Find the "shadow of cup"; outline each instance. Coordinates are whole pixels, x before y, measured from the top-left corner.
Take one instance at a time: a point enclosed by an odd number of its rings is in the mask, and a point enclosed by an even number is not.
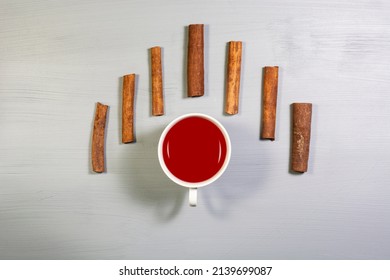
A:
[[[179,212],[185,198],[186,190],[176,185],[170,180],[169,180],[160,167],[157,154],[157,144],[163,128],[153,130],[148,133],[141,135],[137,138],[137,144],[130,144],[122,145],[125,150],[125,154],[122,160],[127,162],[119,163],[123,166],[128,166],[129,172],[123,172],[122,179],[128,188],[129,193],[133,200],[148,206],[154,207],[158,218],[164,221],[168,221],[174,218]]]
[[[266,145],[256,138],[256,133],[250,132],[232,120],[232,122],[227,122],[223,124],[229,133],[232,147],[232,153],[230,162],[223,176],[213,183],[213,187],[209,188],[201,194],[201,198],[210,213],[219,218],[223,218],[228,217],[233,205],[241,201],[254,197],[257,193],[262,191],[266,187],[267,175],[265,166],[271,164],[263,162],[267,157],[267,150]]]

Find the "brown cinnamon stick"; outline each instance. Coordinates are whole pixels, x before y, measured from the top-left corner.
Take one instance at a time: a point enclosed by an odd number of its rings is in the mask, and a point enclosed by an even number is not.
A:
[[[135,140],[134,133],[134,105],[135,83],[135,74],[131,74],[123,76],[123,80],[122,113],[122,143],[130,143]]]
[[[292,103],[293,117],[293,125],[292,146],[291,170],[302,173],[307,171],[308,165],[310,142],[311,126],[312,104],[310,103]]]
[[[100,173],[104,172],[105,168],[105,133],[106,119],[108,108],[108,106],[97,102],[94,123],[92,142],[92,149],[91,153],[92,161],[92,167],[94,172]]]
[[[275,140],[276,113],[277,100],[278,82],[278,66],[268,66],[264,68],[263,94],[262,123],[261,139],[266,139]]]
[[[163,90],[162,72],[161,53],[161,48],[157,46],[152,48],[151,47],[151,51],[152,83],[152,116],[160,116],[164,114]]]
[[[204,24],[193,24],[189,25],[188,32],[188,41],[187,74],[187,93],[188,97],[198,97],[204,95]]]
[[[227,76],[226,97],[225,112],[228,114],[238,114],[239,99],[240,83],[241,67],[242,47],[242,41],[230,41],[229,44],[228,63]]]

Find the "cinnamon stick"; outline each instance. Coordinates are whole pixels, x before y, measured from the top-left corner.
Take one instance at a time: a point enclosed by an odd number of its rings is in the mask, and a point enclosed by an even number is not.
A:
[[[96,111],[95,113],[94,124],[92,142],[92,149],[91,153],[92,161],[92,167],[94,172],[99,173],[104,172],[105,168],[105,133],[106,119],[108,108],[108,106],[98,102],[96,106]]]
[[[130,143],[135,140],[134,133],[134,105],[135,83],[135,74],[131,74],[123,76],[123,80],[122,113],[122,143]]]
[[[278,66],[268,66],[264,68],[263,94],[262,123],[261,139],[266,139],[275,140],[276,113],[277,100],[278,82]]]
[[[312,103],[292,103],[293,117],[293,125],[292,146],[291,170],[302,173],[307,171],[308,165],[310,143],[311,123],[312,107]]]
[[[238,114],[239,99],[240,83],[241,67],[242,47],[242,41],[230,41],[229,44],[228,63],[227,76],[226,97],[225,112],[228,114]]]
[[[204,95],[204,24],[193,24],[189,25],[188,32],[188,41],[187,74],[187,93],[188,97],[198,97]]]
[[[163,90],[162,72],[161,51],[161,47],[156,46],[156,47],[151,48],[151,56],[152,78],[152,116],[160,116],[164,114]]]

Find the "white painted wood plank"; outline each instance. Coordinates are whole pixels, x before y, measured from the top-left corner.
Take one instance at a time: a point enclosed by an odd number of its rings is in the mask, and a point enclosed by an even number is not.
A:
[[[0,259],[328,259],[390,259],[390,172],[390,94],[390,5],[388,1],[249,1],[146,1],[25,1],[0,0]],[[158,138],[166,124],[175,117],[190,112],[208,113],[222,122],[230,133],[233,146],[232,161],[225,174],[214,184],[199,191],[199,206],[195,209],[187,207],[187,192],[167,180],[159,166],[156,153]],[[314,103],[311,153],[309,172],[300,176],[289,174],[290,122],[290,104],[299,101]],[[185,26],[191,23],[206,23],[206,95],[197,99],[185,99]],[[276,142],[259,141],[261,68],[266,65],[280,65]],[[232,117],[223,116],[226,46],[229,40],[242,40],[244,44],[240,114]],[[107,135],[107,174],[91,174],[89,152],[94,108],[97,101],[110,105]],[[120,77],[128,73],[137,73],[136,126],[137,144],[120,145]],[[148,48],[157,45],[163,46],[166,116],[151,118]]]

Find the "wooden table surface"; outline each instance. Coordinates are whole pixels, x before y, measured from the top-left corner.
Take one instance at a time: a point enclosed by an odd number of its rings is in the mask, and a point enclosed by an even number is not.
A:
[[[386,0],[296,1],[281,0],[161,1],[85,0],[57,1],[0,0],[0,259],[386,259],[390,258],[390,3]],[[232,142],[232,159],[226,172],[218,181],[200,190],[198,208],[188,207],[187,190],[171,182],[163,173],[157,159],[157,143],[162,130],[175,117],[191,112],[205,113],[215,117],[226,127]],[[313,102],[312,139],[308,174],[298,175],[289,173],[290,133],[290,105],[294,102]],[[205,23],[205,96],[194,99],[186,98],[186,26],[192,23]],[[262,66],[279,65],[280,69],[276,137],[274,142],[259,140]],[[239,114],[230,117],[223,114],[224,104],[226,49],[228,41],[243,41],[243,58]],[[107,174],[91,173],[90,150],[93,119],[96,101],[110,105],[106,141]],[[121,76],[136,72],[136,143],[121,145]],[[161,45],[163,55],[165,115],[157,118],[151,115],[151,89],[149,48]]]

